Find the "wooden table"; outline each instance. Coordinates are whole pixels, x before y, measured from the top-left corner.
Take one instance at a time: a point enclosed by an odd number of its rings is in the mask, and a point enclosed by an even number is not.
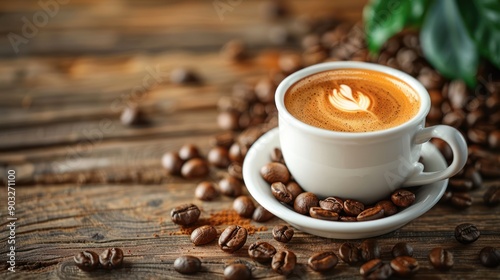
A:
[[[294,24],[289,20],[269,21],[261,16],[261,1],[218,1],[231,4],[227,10],[218,14],[211,1],[139,1],[55,0],[46,2],[59,3],[45,9],[34,1],[3,1],[0,5],[0,164],[2,182],[1,201],[0,270],[2,279],[75,279],[90,278],[109,279],[222,278],[224,266],[235,258],[245,260],[252,268],[254,278],[276,279],[281,277],[266,266],[248,259],[245,247],[233,254],[224,253],[214,243],[196,248],[169,218],[170,209],[182,203],[192,202],[203,208],[202,218],[231,207],[232,198],[221,197],[214,202],[201,202],[193,197],[193,191],[199,180],[189,180],[167,175],[160,165],[161,154],[177,149],[184,143],[195,143],[206,154],[211,136],[221,131],[216,122],[218,98],[230,94],[232,85],[238,81],[254,81],[266,74],[279,49],[297,49],[297,44],[276,47],[269,39],[269,31],[278,26]],[[415,279],[500,279],[500,270],[482,267],[477,258],[479,250],[487,245],[500,247],[500,208],[487,208],[482,202],[484,188],[473,192],[474,205],[462,211],[440,203],[427,213],[398,230],[378,238],[383,250],[383,259],[389,262],[391,246],[404,240],[412,245],[421,268]],[[297,231],[292,242],[285,246],[272,241],[279,248],[286,247],[296,252],[299,263],[290,279],[359,279],[359,266],[349,266],[341,262],[332,272],[318,274],[307,267],[307,258],[314,252],[325,249],[337,250],[343,240],[325,239]],[[295,19],[331,17],[352,22],[361,19],[363,0],[339,1],[295,1],[287,3]],[[73,263],[73,255],[88,248],[98,252],[109,247],[121,247],[126,254],[123,268],[112,271],[81,272]],[[119,122],[121,107],[135,92],[145,92],[137,99],[150,124],[134,128],[126,127]],[[234,37],[245,40],[253,57],[244,64],[230,63],[219,56],[220,47]],[[428,251],[439,245],[453,252],[456,265],[450,272],[441,272],[432,268],[427,259]],[[169,82],[168,73],[179,66],[194,68],[205,81],[202,86],[178,86]],[[202,258],[203,268],[197,275],[183,276],[173,270],[172,263],[180,254],[192,254]],[[454,227],[461,222],[473,222],[481,231],[481,239],[470,245],[462,245],[453,238]],[[15,273],[8,272],[6,260],[9,222],[8,218],[15,217]],[[9,216],[7,210],[7,170],[16,171],[15,214]],[[282,222],[276,218],[265,224],[251,223],[268,228],[249,236],[246,246],[257,240],[272,240],[271,227]],[[215,181],[221,173],[213,171],[209,177]],[[147,87],[143,79],[156,74]]]

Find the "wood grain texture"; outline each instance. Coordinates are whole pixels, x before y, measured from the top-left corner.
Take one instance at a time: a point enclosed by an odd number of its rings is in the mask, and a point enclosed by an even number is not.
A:
[[[267,228],[251,235],[243,248],[233,254],[223,253],[214,242],[203,246],[194,246],[180,228],[169,220],[170,210],[181,203],[195,203],[201,207],[203,220],[220,211],[231,209],[232,199],[222,196],[212,202],[201,202],[192,197],[198,181],[167,175],[160,165],[161,154],[177,149],[186,143],[195,143],[205,156],[210,148],[209,138],[221,131],[216,122],[218,99],[229,94],[237,81],[256,82],[276,66],[277,52],[282,49],[296,51],[299,41],[284,46],[272,45],[268,31],[279,26],[288,26],[293,35],[301,33],[294,21],[329,17],[352,22],[359,21],[365,1],[287,1],[293,16],[282,20],[264,20],[261,15],[262,1],[243,1],[220,20],[211,1],[189,1],[73,0],[61,6],[58,13],[15,53],[7,36],[11,32],[22,34],[23,16],[30,20],[41,8],[37,1],[0,1],[0,164],[0,181],[5,181],[7,170],[16,169],[16,273],[7,272],[7,233],[6,182],[0,193],[0,279],[222,279],[224,266],[236,259],[250,265],[255,279],[284,279],[265,265],[252,261],[245,252],[253,241],[267,240],[279,249],[289,248],[297,254],[298,264],[289,279],[360,279],[358,266],[349,266],[342,262],[332,271],[320,275],[307,267],[307,260],[312,253],[322,250],[337,250],[344,240],[321,238],[297,231],[289,244],[281,244],[272,239],[271,227],[284,222],[276,218],[264,224],[250,222],[253,226]],[[383,260],[390,261],[390,251],[395,242],[404,241],[412,245],[422,268],[413,279],[500,279],[499,269],[489,269],[480,265],[476,255],[483,246],[500,246],[500,207],[485,207],[482,201],[484,187],[472,192],[473,206],[462,211],[441,203],[403,228],[377,238],[382,246]],[[72,258],[77,252],[87,249],[98,251],[114,246],[122,248],[125,254],[124,267],[113,271],[82,272],[74,264]],[[224,43],[233,38],[243,39],[249,47],[250,58],[242,63],[232,63],[220,58],[219,50]],[[450,272],[441,272],[432,268],[427,259],[428,251],[437,246],[445,247],[455,254],[455,266]],[[118,118],[122,108],[130,102],[138,103],[149,121],[147,125],[132,128],[121,125]],[[173,270],[173,262],[180,254],[192,254],[202,258],[202,271],[192,276],[181,275]],[[192,67],[204,80],[199,86],[181,86],[170,83],[169,73],[177,67]],[[459,244],[453,237],[454,226],[463,222],[472,222],[482,231],[479,240],[469,245]],[[226,174],[223,170],[212,168],[208,180],[216,181]],[[220,232],[227,224],[216,225]],[[159,75],[152,79],[151,71]]]

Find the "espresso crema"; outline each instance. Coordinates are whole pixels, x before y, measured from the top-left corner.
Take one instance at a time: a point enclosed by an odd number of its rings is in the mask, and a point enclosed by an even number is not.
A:
[[[292,85],[287,91],[284,98],[285,107],[290,114],[306,124],[325,129],[343,132],[365,132],[382,130],[397,126],[406,122],[416,115],[420,107],[419,95],[407,84],[399,79],[386,74],[370,70],[358,69],[339,69],[317,73],[304,78]]]

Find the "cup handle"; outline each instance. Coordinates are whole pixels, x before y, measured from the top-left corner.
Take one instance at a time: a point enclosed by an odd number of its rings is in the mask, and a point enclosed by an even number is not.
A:
[[[461,133],[456,129],[452,127],[444,125],[438,125],[424,128],[416,133],[414,140],[414,144],[421,144],[426,142],[433,138],[438,138],[444,140],[450,146],[453,153],[453,161],[446,169],[432,172],[424,172],[422,171],[410,177],[403,185],[407,187],[429,184],[438,181],[449,178],[459,172],[464,166],[467,160],[467,145],[465,140]]]

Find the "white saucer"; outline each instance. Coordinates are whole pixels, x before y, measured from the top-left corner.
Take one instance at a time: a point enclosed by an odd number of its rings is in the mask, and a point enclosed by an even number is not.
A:
[[[260,177],[260,168],[269,162],[272,150],[276,147],[280,147],[278,127],[266,133],[254,143],[246,155],[243,166],[243,176],[247,189],[256,201],[266,209],[298,230],[322,237],[342,239],[357,239],[378,236],[395,230],[402,227],[409,222],[425,213],[435,205],[445,192],[448,180],[441,181],[413,189],[416,195],[416,199],[413,205],[392,216],[373,221],[353,222],[326,221],[312,218],[298,213],[277,201],[271,193],[269,184]],[[427,171],[434,171],[446,168],[446,163],[440,152],[431,143],[425,143],[422,148],[422,158]]]

